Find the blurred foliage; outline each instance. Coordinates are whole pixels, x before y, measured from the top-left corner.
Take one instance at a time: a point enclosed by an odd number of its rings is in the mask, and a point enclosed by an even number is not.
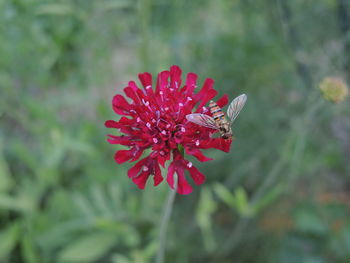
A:
[[[350,250],[349,188],[350,184],[350,119],[349,98],[337,105],[324,101],[316,88],[323,78],[334,76],[350,80],[350,6],[347,0],[292,1],[276,0],[257,1],[249,0],[185,1],[125,0],[0,0],[0,224],[0,262],[94,262],[133,263],[152,262],[156,251],[160,217],[168,189],[166,183],[140,191],[126,176],[128,165],[114,164],[113,155],[116,148],[105,143],[105,135],[109,132],[102,126],[105,120],[114,118],[110,105],[111,97],[122,89],[130,79],[136,79],[137,73],[147,71],[155,73],[177,63],[186,72],[192,71],[198,74],[201,82],[206,77],[214,78],[219,94],[227,93],[232,98],[243,92],[248,94],[248,102],[234,126],[235,140],[230,154],[217,151],[207,152],[215,160],[197,165],[208,176],[205,185],[199,187],[189,196],[178,196],[170,224],[166,262],[261,262],[310,263],[349,262]]]

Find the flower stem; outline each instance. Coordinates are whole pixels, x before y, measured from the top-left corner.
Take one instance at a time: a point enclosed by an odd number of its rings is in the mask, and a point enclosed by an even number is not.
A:
[[[157,254],[156,259],[156,263],[162,263],[164,262],[164,258],[165,250],[166,246],[167,228],[172,210],[175,198],[178,185],[178,183],[177,174],[174,174],[174,189],[170,189],[166,203],[164,209],[163,217],[162,218],[160,227],[159,242]]]

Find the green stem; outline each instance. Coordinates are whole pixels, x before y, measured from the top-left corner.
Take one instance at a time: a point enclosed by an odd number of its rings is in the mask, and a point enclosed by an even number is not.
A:
[[[175,172],[174,177],[174,185],[175,183],[174,189],[170,189],[166,203],[164,209],[164,213],[161,221],[159,239],[159,245],[156,258],[156,263],[163,263],[164,261],[164,257],[166,245],[167,229],[175,198],[178,185],[178,182],[177,175]]]

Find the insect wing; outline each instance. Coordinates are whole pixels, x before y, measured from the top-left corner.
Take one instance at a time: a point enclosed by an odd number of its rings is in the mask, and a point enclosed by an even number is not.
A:
[[[195,114],[190,114],[186,115],[186,119],[189,121],[199,125],[202,126],[214,129],[218,129],[216,125],[215,120],[211,117],[207,115],[198,113],[193,113]]]
[[[248,97],[244,94],[242,94],[234,99],[229,106],[227,111],[227,115],[231,123],[233,123],[233,122],[239,114],[246,102],[247,98]]]

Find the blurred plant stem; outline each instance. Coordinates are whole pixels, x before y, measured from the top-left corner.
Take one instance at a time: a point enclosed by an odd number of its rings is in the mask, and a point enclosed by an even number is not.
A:
[[[156,257],[156,263],[163,263],[164,261],[164,257],[166,246],[167,231],[168,225],[172,210],[175,198],[178,185],[178,180],[176,172],[174,175],[174,180],[175,184],[174,189],[170,189],[166,203],[164,209],[164,211],[160,226],[160,230],[159,239],[158,249]]]
[[[313,101],[307,111],[302,118],[296,120],[293,130],[295,131],[296,135],[294,146],[291,156],[291,158],[288,158],[289,162],[289,171],[287,175],[286,181],[288,182],[287,187],[291,186],[290,182],[294,180],[298,175],[300,169],[300,165],[305,151],[307,138],[308,134],[310,131],[308,126],[311,121],[316,117],[316,113],[321,109],[324,104],[324,99],[317,94],[314,102]]]
[[[270,190],[272,186],[277,180],[283,169],[288,165],[289,170],[284,185],[287,190],[290,190],[291,181],[295,179],[298,174],[300,165],[306,145],[306,140],[309,130],[307,124],[315,118],[318,111],[322,107],[324,100],[319,94],[315,92],[314,95],[310,96],[310,106],[307,111],[292,123],[292,127],[286,141],[279,158],[263,182],[254,193],[251,198],[249,203],[252,207]],[[251,218],[244,216],[240,216],[235,226],[221,250],[217,252],[217,257],[221,258],[228,255],[238,245],[243,233],[248,225]],[[288,150],[292,147],[292,151]]]
[[[140,29],[141,37],[139,49],[141,61],[143,70],[147,70],[150,71],[149,67],[150,67],[151,64],[149,60],[150,60],[149,40],[150,40],[150,28],[151,28],[150,24],[151,10],[152,0],[139,0],[138,5],[138,16],[140,20]]]
[[[350,81],[350,57],[349,59],[350,53],[350,35],[349,37],[350,31],[350,16],[348,11],[349,3],[347,0],[338,0],[336,1],[337,9],[337,15],[339,27],[343,38],[344,52],[345,52],[344,61],[344,72],[346,72],[347,76],[347,80]]]
[[[290,47],[294,54],[294,60],[295,66],[297,73],[304,84],[304,88],[311,87],[313,86],[312,82],[312,77],[309,69],[303,61],[298,58],[298,52],[302,51],[302,46],[300,38],[296,27],[294,22],[294,16],[292,8],[289,5],[288,1],[282,0],[277,0],[277,4],[280,10],[280,18],[285,30],[287,40]]]

